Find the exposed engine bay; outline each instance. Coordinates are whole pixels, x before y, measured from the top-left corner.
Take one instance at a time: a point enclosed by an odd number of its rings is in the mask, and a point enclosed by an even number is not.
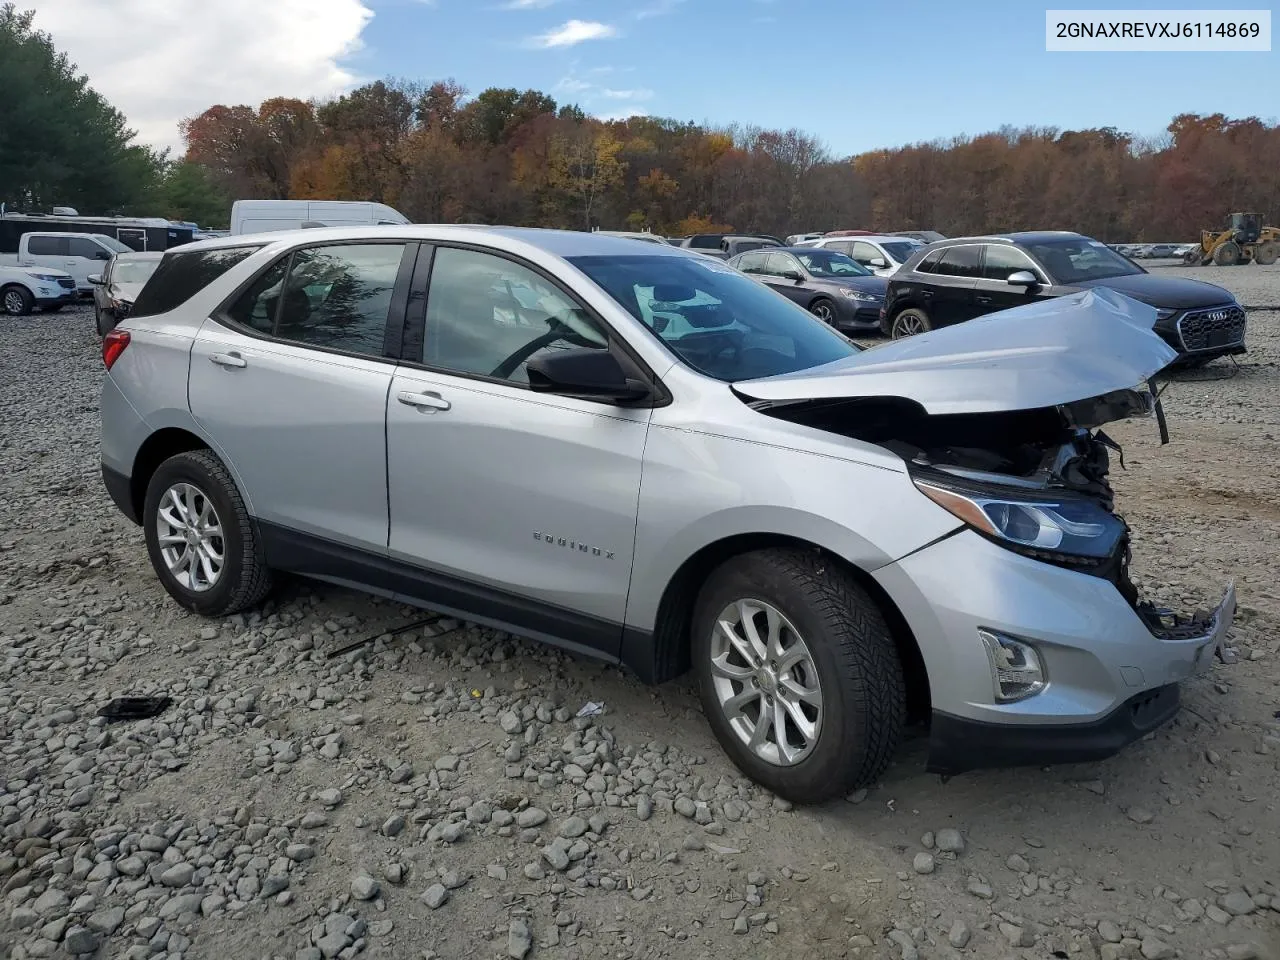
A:
[[[1156,395],[1144,389],[1129,389],[1063,406],[1001,412],[930,415],[916,402],[899,397],[837,398],[785,402],[755,401],[749,405],[766,415],[875,444],[902,457],[916,480],[933,478],[945,484],[953,480],[971,490],[1005,491],[1035,500],[1037,493],[1092,500],[1121,528],[1105,555],[1082,556],[999,540],[1003,545],[1038,560],[1108,579],[1156,636],[1168,639],[1194,638],[1208,631],[1213,614],[1201,610],[1187,617],[1144,600],[1129,576],[1130,529],[1118,512],[1110,479],[1112,453],[1123,469],[1123,451],[1100,427],[1107,422],[1157,413],[1163,442],[1168,440]]]

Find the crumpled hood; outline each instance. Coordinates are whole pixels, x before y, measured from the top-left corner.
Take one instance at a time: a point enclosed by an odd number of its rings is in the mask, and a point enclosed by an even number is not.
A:
[[[1101,288],[1067,296],[1040,301],[866,350],[851,357],[800,372],[734,383],[734,390],[748,399],[779,402],[845,398],[897,397],[917,402],[930,415],[998,412],[1060,406],[1131,388],[1152,376],[1176,358],[1177,352],[1152,331],[1156,309],[1110,290]]]

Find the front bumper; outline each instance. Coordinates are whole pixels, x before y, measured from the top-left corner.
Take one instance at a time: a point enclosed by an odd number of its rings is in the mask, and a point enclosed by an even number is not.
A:
[[[79,299],[74,291],[60,291],[56,294],[40,296],[34,297],[34,305],[39,308],[54,306],[62,306],[76,303]]]
[[[928,674],[935,722],[931,766],[950,769],[1103,757],[1169,719],[1177,710],[1176,697],[1127,720],[1124,712],[1149,695],[1209,669],[1232,623],[1236,604],[1233,586],[1201,629],[1156,636],[1110,581],[1027,558],[966,529],[877,571],[874,576],[897,604],[918,642]],[[1039,694],[1013,703],[996,701],[991,665],[977,632],[981,627],[1032,643],[1044,664],[1047,684]],[[999,727],[1003,742],[991,732]]]
[[[835,324],[837,329],[844,332],[877,332],[880,328],[880,312],[883,305],[883,300],[868,302],[854,301],[839,296]]]

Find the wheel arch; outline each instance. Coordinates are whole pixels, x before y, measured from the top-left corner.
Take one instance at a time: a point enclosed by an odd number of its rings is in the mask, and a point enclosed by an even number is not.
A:
[[[626,629],[621,659],[647,682],[657,684],[679,677],[691,668],[691,621],[698,594],[711,573],[731,558],[759,550],[783,548],[817,552],[852,577],[877,603],[889,627],[902,665],[907,692],[908,719],[927,719],[931,710],[930,682],[925,662],[917,641],[900,609],[883,587],[866,571],[828,548],[799,536],[777,533],[748,533],[728,536],[704,545],[681,564],[662,591],[652,632]]]
[[[179,427],[165,427],[150,434],[136,452],[130,474],[130,501],[138,518],[143,516],[147,490],[152,477],[163,462],[177,454],[203,449],[212,449],[211,445],[193,432]]]

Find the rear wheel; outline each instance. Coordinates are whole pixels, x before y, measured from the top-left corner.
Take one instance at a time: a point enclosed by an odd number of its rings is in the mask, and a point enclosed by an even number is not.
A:
[[[835,319],[835,308],[833,303],[830,299],[824,298],[817,298],[809,305],[809,311],[815,316],[828,325],[834,325]]]
[[[874,781],[890,763],[900,740],[905,714],[905,694],[902,670],[892,638],[877,604],[850,576],[816,552],[774,548],[731,558],[711,575],[700,594],[693,618],[693,656],[704,712],[721,745],[743,772],[781,797],[800,803],[822,802]]]
[[[1241,249],[1239,245],[1233,241],[1227,241],[1216,248],[1213,255],[1213,262],[1219,266],[1230,266],[1235,265],[1239,262],[1241,254]]]
[[[271,580],[258,532],[226,466],[209,450],[198,450],[174,455],[159,466],[148,485],[143,520],[149,556],[162,585],[183,606],[209,618],[224,616],[257,605],[270,590]]]
[[[6,314],[13,316],[22,316],[30,313],[34,304],[34,297],[23,287],[16,285],[11,285],[0,290],[0,308]]]
[[[1280,256],[1280,241],[1264,241],[1258,245],[1255,251],[1255,262],[1259,265],[1267,266],[1275,263]]]
[[[894,339],[899,339],[926,332],[932,329],[932,324],[926,312],[918,308],[908,308],[895,315],[891,323],[890,336]]]

